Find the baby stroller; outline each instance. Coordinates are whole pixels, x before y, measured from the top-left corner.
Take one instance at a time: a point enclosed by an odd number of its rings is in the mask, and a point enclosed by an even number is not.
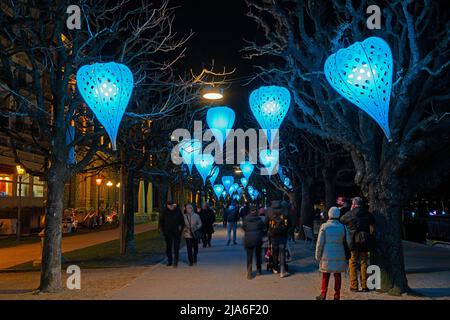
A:
[[[271,272],[274,270],[275,266],[273,255],[272,239],[273,238],[269,236],[268,241],[268,245],[267,250],[265,256],[266,263],[267,265],[266,269]],[[285,259],[285,268],[286,272],[289,271],[288,265],[287,263],[287,259]],[[287,252],[285,257],[287,258]],[[286,252],[288,250],[285,248]],[[279,259],[278,259],[279,261],[281,260]]]

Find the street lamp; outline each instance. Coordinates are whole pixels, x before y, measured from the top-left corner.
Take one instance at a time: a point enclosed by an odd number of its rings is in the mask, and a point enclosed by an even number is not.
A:
[[[19,180],[18,191],[18,209],[17,228],[16,232],[17,234],[17,241],[20,241],[21,233],[21,203],[22,183],[22,178],[25,173],[26,173],[24,168],[23,168],[19,165],[17,165],[16,168],[16,172],[18,176]]]
[[[107,197],[107,206],[110,207],[110,187],[114,186],[112,185],[114,184],[110,181],[109,180],[106,184],[107,188],[108,186]]]
[[[96,180],[97,188],[97,215],[101,214],[100,213],[99,209],[100,203],[100,187],[102,183],[102,179],[101,178],[97,178]]]

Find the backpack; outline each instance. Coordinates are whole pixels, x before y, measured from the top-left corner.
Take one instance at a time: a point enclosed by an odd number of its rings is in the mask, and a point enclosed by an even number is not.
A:
[[[279,215],[277,215],[270,220],[269,225],[270,229],[270,233],[275,236],[279,235],[283,235],[287,233],[287,226],[288,222],[286,218],[285,218],[283,214]]]

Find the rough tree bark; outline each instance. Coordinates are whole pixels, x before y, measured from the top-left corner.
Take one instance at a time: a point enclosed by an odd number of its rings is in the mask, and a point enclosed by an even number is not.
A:
[[[125,194],[125,212],[124,216],[125,230],[125,253],[130,254],[135,253],[136,249],[135,247],[134,230],[135,199],[136,190],[135,181],[135,174],[134,170],[128,170],[126,175]]]
[[[314,211],[314,179],[309,176],[305,176],[301,181],[301,198],[300,221],[301,226],[305,225],[306,226],[313,227]]]

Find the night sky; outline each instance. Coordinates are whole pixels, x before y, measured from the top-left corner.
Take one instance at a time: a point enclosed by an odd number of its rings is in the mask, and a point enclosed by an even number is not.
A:
[[[220,72],[225,66],[227,71],[236,70],[229,78],[239,80],[234,82],[230,88],[225,91],[225,96],[220,104],[227,105],[235,109],[237,121],[235,127],[244,127],[243,121],[249,111],[248,98],[251,91],[261,84],[254,81],[250,86],[243,86],[245,81],[241,77],[248,77],[256,72],[252,65],[252,61],[242,58],[244,53],[240,52],[244,45],[244,39],[255,40],[258,34],[255,23],[246,16],[247,8],[244,0],[198,0],[194,1],[178,0],[171,0],[171,6],[179,6],[175,13],[175,27],[180,36],[188,34],[191,28],[194,34],[187,44],[186,56],[178,63],[177,67],[186,70],[193,69],[196,74],[200,73],[203,67],[210,67],[213,60],[215,71]]]

